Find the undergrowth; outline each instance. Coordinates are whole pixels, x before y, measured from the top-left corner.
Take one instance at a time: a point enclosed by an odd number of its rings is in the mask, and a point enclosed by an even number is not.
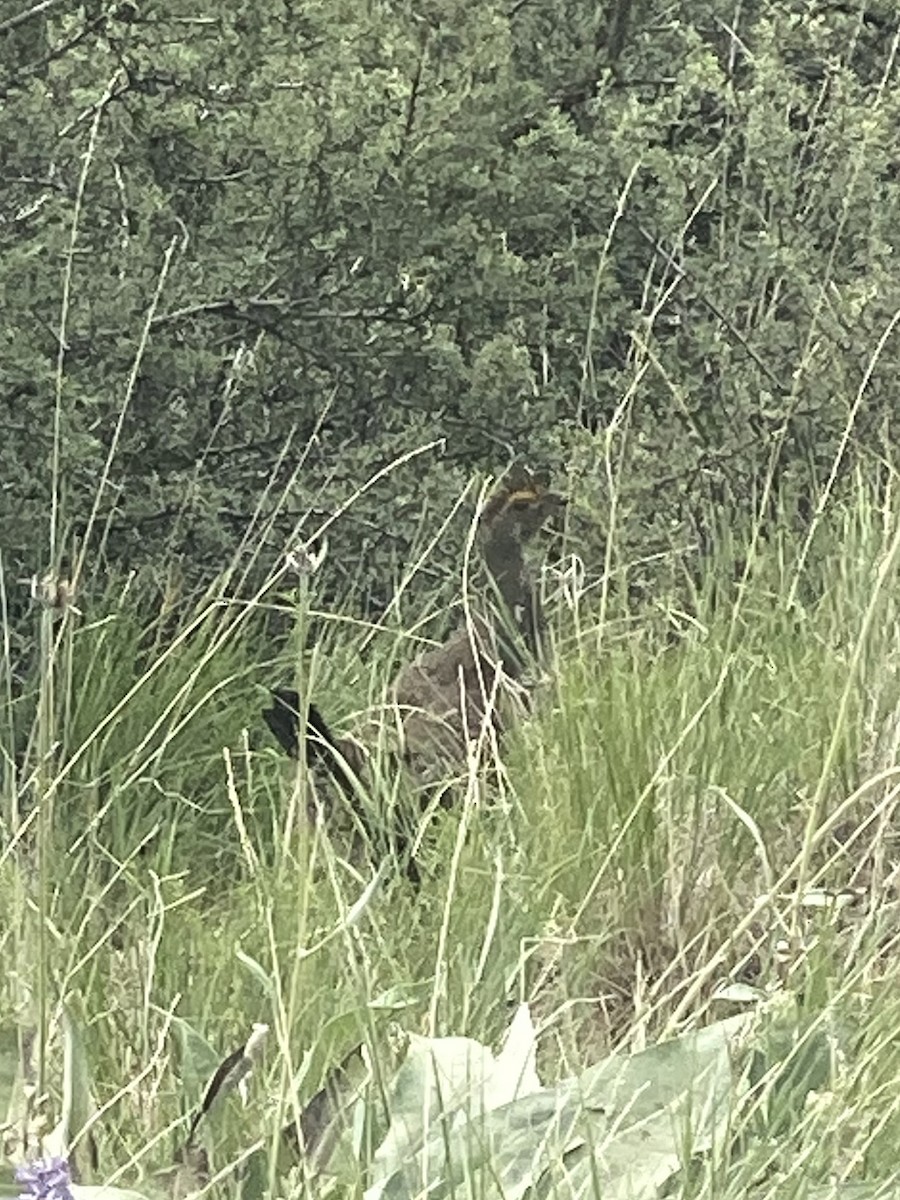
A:
[[[768,539],[732,534],[670,588],[634,603],[620,577],[558,570],[545,578],[554,649],[528,716],[504,741],[501,762],[473,756],[450,811],[431,814],[418,851],[424,882],[417,893],[389,861],[371,862],[339,810],[315,827],[305,818],[315,780],[279,754],[259,716],[269,687],[299,678],[338,729],[362,728],[375,746],[375,770],[407,805],[409,785],[393,764],[386,697],[393,663],[412,652],[406,620],[396,613],[378,629],[316,610],[315,574],[283,579],[253,604],[231,602],[220,588],[192,607],[166,606],[153,614],[135,589],[113,585],[60,611],[35,611],[45,637],[29,677],[14,687],[8,661],[2,736],[0,1095],[9,1096],[6,1151],[14,1162],[38,1152],[65,1099],[59,1054],[76,1033],[94,1107],[86,1118],[98,1155],[95,1178],[172,1192],[147,1172],[169,1164],[215,1065],[259,1023],[270,1027],[265,1058],[255,1063],[245,1110],[228,1100],[204,1135],[215,1173],[256,1145],[265,1167],[243,1175],[245,1193],[287,1194],[301,1185],[283,1172],[276,1132],[315,1095],[333,1067],[364,1044],[385,1099],[393,1023],[431,1038],[464,1036],[495,1045],[523,1002],[535,1023],[538,1073],[546,1085],[578,1075],[613,1051],[637,1052],[736,1012],[763,1012],[756,1073],[735,1097],[734,1126],[677,1176],[682,1196],[803,1196],[811,1188],[891,1180],[897,1130],[896,801],[898,718],[897,512],[860,477],[852,494],[831,506],[807,552],[775,531]],[[23,1030],[40,1043],[21,1088]],[[294,628],[286,650],[273,635],[275,617]],[[70,1120],[67,1147],[86,1143]]]

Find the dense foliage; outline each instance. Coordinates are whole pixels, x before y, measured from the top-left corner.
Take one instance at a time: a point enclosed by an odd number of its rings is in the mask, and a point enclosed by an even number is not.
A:
[[[566,469],[596,510],[616,487],[618,545],[639,555],[696,540],[711,518],[759,501],[767,480],[803,498],[849,446],[888,454],[899,342],[892,332],[899,299],[892,254],[899,224],[897,18],[893,3],[669,3],[635,0],[588,6],[573,0],[426,0],[422,3],[266,0],[199,7],[173,0],[7,4],[0,22],[0,147],[5,183],[0,239],[0,478],[0,540],[8,584],[88,540],[88,575],[105,575],[108,563],[207,581],[254,544],[268,567],[298,523],[308,533],[392,459],[438,440],[439,445],[382,478],[331,527],[330,595],[355,593],[360,608],[382,607],[424,512],[445,513],[474,469],[498,470],[514,452]],[[47,538],[58,495],[59,537]]]
[[[81,1127],[50,1066],[95,1063],[103,1179],[139,1177],[145,1153],[206,1094],[194,1030],[208,1040],[212,1067],[259,1022],[279,1051],[256,1098],[254,1137],[318,1095],[330,1068],[397,1011],[432,1038],[451,1031],[493,1046],[519,999],[534,1007],[547,1086],[576,1077],[617,1047],[637,1051],[750,996],[798,1003],[774,1062],[800,1062],[779,1109],[776,1072],[756,1088],[733,1138],[684,1175],[684,1196],[873,1196],[895,1187],[898,1114],[896,876],[900,534],[893,411],[900,305],[893,250],[900,224],[900,26],[894,0],[352,0],[0,0],[0,911],[0,1085],[8,1130],[46,1133],[60,1108]],[[569,492],[574,563],[548,606],[555,653],[529,716],[503,743],[504,762],[470,770],[463,799],[423,829],[420,894],[382,865],[377,887],[342,823],[304,823],[306,775],[278,757],[258,716],[260,683],[289,683],[291,660],[265,607],[242,604],[297,542],[328,526],[329,550],[313,579],[302,570],[276,589],[294,645],[310,645],[312,689],[341,733],[381,712],[398,659],[408,661],[426,593],[449,587],[475,494],[450,515],[467,485],[516,457],[542,463]],[[247,1124],[218,1128],[215,1165],[244,1152]],[[85,1055],[55,1005],[83,994]],[[805,1030],[824,1038],[829,1068],[806,1078]],[[385,738],[374,765],[399,796],[405,784]],[[37,1047],[30,1091],[11,1078],[26,1044]],[[57,581],[82,565],[73,610]],[[30,602],[26,580],[48,571],[42,606]],[[382,629],[352,619],[390,611]],[[18,1164],[35,1148],[3,1142]],[[164,1049],[183,1031],[181,1060]]]

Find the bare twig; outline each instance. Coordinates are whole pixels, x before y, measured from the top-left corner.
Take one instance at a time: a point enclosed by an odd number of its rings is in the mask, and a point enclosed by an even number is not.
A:
[[[0,22],[0,36],[20,26],[33,17],[39,15],[60,4],[66,0],[40,0],[30,8],[19,13],[3,22]]]

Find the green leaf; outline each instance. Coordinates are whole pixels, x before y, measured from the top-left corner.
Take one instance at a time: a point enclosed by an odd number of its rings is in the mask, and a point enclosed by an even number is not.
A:
[[[17,1120],[16,1094],[18,1089],[19,1069],[18,1033],[15,1027],[0,1028],[0,1113],[4,1114],[7,1123]]]
[[[642,1200],[656,1196],[691,1154],[708,1151],[727,1128],[737,1091],[732,1062],[732,1040],[749,1025],[750,1017],[738,1016],[655,1046],[631,1057],[614,1055],[567,1085],[568,1104],[582,1104],[583,1111],[577,1127],[584,1140],[579,1148],[562,1159],[549,1159],[548,1184],[565,1183],[565,1193],[575,1196],[593,1194],[599,1189],[606,1200]]]
[[[172,1017],[171,1027],[179,1048],[181,1082],[191,1104],[194,1097],[203,1090],[208,1079],[213,1075],[219,1064],[221,1056],[199,1032],[188,1022],[181,1018]]]
[[[5,1113],[5,1129],[4,1148],[7,1155],[14,1158],[23,1153],[22,1147],[28,1144],[33,1132],[34,1113],[29,1094],[34,1088],[26,1090],[26,1083],[33,1083],[33,1066],[31,1058],[36,1036],[32,1028],[15,1027],[0,1032],[0,1113]]]
[[[839,1024],[830,1013],[828,1021],[804,1016],[794,1011],[793,1007],[768,1024],[752,1066],[752,1081],[763,1087],[768,1134],[777,1136],[795,1126],[802,1119],[809,1093],[827,1088],[832,1075],[834,1048],[840,1045],[843,1037]]]
[[[489,1050],[466,1039],[416,1039],[395,1081],[389,1133],[376,1155],[375,1181],[365,1200],[405,1200],[426,1190],[431,1197],[447,1195],[463,1184],[485,1199],[518,1200],[539,1183],[542,1193],[559,1190],[568,1195],[595,1194],[599,1186],[605,1200],[637,1200],[655,1196],[691,1153],[709,1149],[726,1126],[735,1089],[730,1042],[750,1020],[742,1015],[632,1056],[614,1055],[580,1077],[566,1080],[553,1089],[528,1090],[537,1079],[522,1063],[530,1054],[525,1020],[514,1037],[515,1021],[507,1041],[515,1049],[497,1080]],[[490,1087],[502,1081],[509,1087],[514,1077],[508,1068],[518,1059],[522,1088],[497,1106],[491,1102],[503,1093]]]
[[[430,990],[432,984],[428,981],[423,981],[417,984],[409,983],[394,985],[368,1002],[367,1007],[372,1010],[397,1012],[413,1006]]]
[[[0,1163],[0,1198],[7,1197],[18,1197],[21,1193],[21,1186],[15,1181],[14,1174],[14,1169],[8,1164]]]
[[[500,1054],[496,1058],[489,1048],[469,1038],[428,1038],[411,1034],[406,1058],[395,1078],[389,1105],[391,1124],[373,1159],[372,1184],[366,1200],[374,1200],[381,1195],[405,1196],[408,1188],[416,1191],[416,1178],[421,1179],[423,1163],[428,1162],[427,1178],[432,1178],[431,1167],[439,1171],[446,1138],[475,1119],[518,1098],[533,1095],[541,1090],[534,1066],[535,1034],[528,1007],[522,1004],[508,1029]]]
[[[78,1178],[88,1178],[96,1163],[97,1153],[91,1131],[86,1136],[85,1142],[78,1142],[72,1151],[72,1143],[93,1120],[97,1110],[92,1094],[91,1077],[80,1024],[75,1018],[74,1010],[78,1005],[77,995],[71,1002],[62,1004],[61,1022],[63,1045],[62,1112],[59,1124],[54,1132],[57,1144],[68,1152],[71,1167],[76,1171],[75,1156],[77,1156]]]
[[[805,1200],[894,1200],[900,1190],[900,1175],[895,1175],[890,1179],[880,1182],[845,1182],[831,1184],[811,1189],[805,1196]]]

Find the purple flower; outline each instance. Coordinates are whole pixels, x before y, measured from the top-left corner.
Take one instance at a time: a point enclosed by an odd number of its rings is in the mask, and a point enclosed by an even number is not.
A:
[[[15,1176],[17,1182],[24,1185],[25,1189],[20,1195],[19,1200],[73,1200],[69,1167],[66,1158],[52,1156],[23,1164],[16,1169]]]

